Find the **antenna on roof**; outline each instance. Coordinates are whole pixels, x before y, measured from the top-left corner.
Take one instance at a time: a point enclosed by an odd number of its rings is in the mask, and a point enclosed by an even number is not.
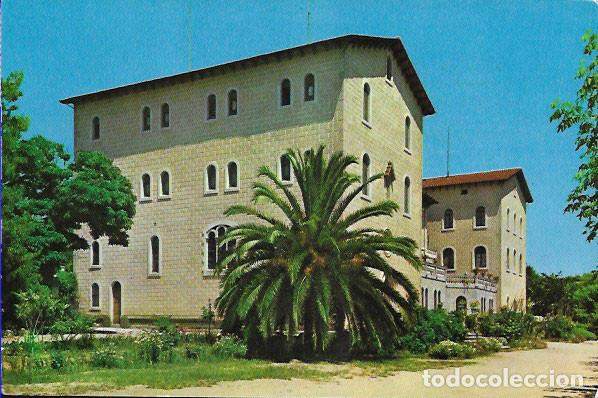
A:
[[[450,125],[447,130],[447,144],[446,163],[446,176],[448,177],[450,174]]]
[[[187,10],[188,8],[188,26],[187,24],[188,30],[188,69],[191,70],[192,68],[192,13],[191,0],[188,0],[187,5],[188,5]]]
[[[306,17],[306,27],[307,43],[311,43],[311,17],[310,4],[310,0],[306,0],[306,8],[307,12]]]

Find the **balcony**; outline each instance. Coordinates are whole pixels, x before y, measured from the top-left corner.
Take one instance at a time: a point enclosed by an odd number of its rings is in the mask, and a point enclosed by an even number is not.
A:
[[[447,287],[452,288],[475,288],[492,292],[496,292],[497,290],[496,281],[494,277],[487,275],[478,275],[466,273],[457,275],[453,274],[446,276]]]

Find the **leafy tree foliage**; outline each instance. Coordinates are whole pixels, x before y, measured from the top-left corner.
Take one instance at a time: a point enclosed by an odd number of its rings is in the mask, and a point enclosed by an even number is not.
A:
[[[334,325],[337,336],[345,334],[347,325],[353,345],[367,343],[379,350],[394,341],[404,329],[404,316],[411,317],[415,312],[418,293],[404,273],[405,269],[396,269],[387,262],[391,254],[404,259],[409,267],[420,267],[415,241],[405,237],[395,237],[388,231],[365,226],[363,222],[375,217],[389,217],[398,210],[398,205],[390,199],[350,210],[354,199],[359,196],[365,186],[381,178],[383,174],[377,174],[360,184],[360,177],[348,172],[347,168],[357,163],[356,158],[337,152],[325,159],[324,147],[303,153],[287,151],[294,173],[299,195],[282,182],[274,172],[265,166],[260,167],[258,175],[268,180],[254,183],[254,200],[256,207],[239,205],[229,208],[225,214],[231,216],[242,214],[255,218],[257,222],[249,222],[229,229],[221,243],[236,241],[236,248],[219,262],[218,269],[222,272],[221,293],[216,302],[225,331],[241,330],[248,341],[262,341],[274,335],[286,336],[289,347],[294,335],[303,327],[303,345],[308,352],[322,353],[328,344],[329,325]],[[282,218],[268,214],[257,207],[269,203]]]
[[[51,287],[64,298],[73,299],[75,288],[72,270],[72,250],[87,248],[87,243],[75,233],[86,224],[94,237],[108,236],[111,244],[128,245],[127,230],[131,227],[135,209],[135,200],[130,183],[110,161],[101,154],[92,152],[80,152],[73,163],[63,146],[38,135],[28,139],[23,137],[29,126],[29,118],[18,113],[18,100],[23,94],[20,89],[24,74],[14,71],[2,81],[3,157],[3,235],[3,292],[2,303],[5,319],[9,323],[15,321],[15,300],[17,295],[29,289],[33,289],[32,294],[42,285]]]
[[[598,57],[596,53],[598,49],[598,35],[589,30],[584,34],[583,39],[586,43],[584,49],[584,54],[590,61],[587,66],[583,61],[575,77],[582,81],[581,86],[577,93],[576,102],[563,102],[555,101],[551,106],[554,110],[549,121],[558,121],[557,132],[563,132],[574,126],[578,131],[576,142],[576,150],[581,152],[580,158],[582,162],[575,177],[578,184],[568,197],[568,204],[564,211],[576,213],[578,218],[586,221],[584,233],[588,241],[592,241],[598,232],[598,130],[596,108],[596,104],[598,100]]]

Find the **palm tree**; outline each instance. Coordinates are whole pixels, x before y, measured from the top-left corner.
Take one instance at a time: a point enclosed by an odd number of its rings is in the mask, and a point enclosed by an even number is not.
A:
[[[267,338],[276,333],[286,335],[289,343],[302,324],[305,350],[321,353],[327,345],[330,325],[339,333],[348,328],[353,343],[362,341],[378,349],[398,336],[404,327],[404,316],[411,317],[414,313],[417,300],[416,289],[403,272],[392,267],[387,260],[389,253],[403,258],[414,267],[420,268],[420,261],[416,254],[416,244],[411,238],[395,237],[388,231],[367,226],[367,219],[380,216],[391,217],[399,208],[394,201],[386,200],[349,211],[349,206],[365,186],[381,178],[383,174],[377,174],[362,182],[358,176],[347,172],[348,167],[358,162],[355,157],[336,152],[327,160],[324,155],[324,146],[315,151],[310,149],[303,154],[292,150],[287,150],[299,191],[298,196],[266,166],[259,168],[258,175],[270,182],[257,181],[253,186],[255,206],[235,205],[225,212],[226,216],[243,215],[250,216],[256,220],[233,227],[225,235],[221,243],[236,242],[235,248],[218,263],[217,271],[222,274],[221,293],[216,302],[224,331],[241,327],[246,338]],[[262,211],[261,204],[271,205],[280,218]],[[405,294],[399,293],[399,285]]]

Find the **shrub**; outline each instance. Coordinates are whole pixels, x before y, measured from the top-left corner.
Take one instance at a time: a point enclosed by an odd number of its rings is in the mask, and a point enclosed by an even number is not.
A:
[[[73,339],[77,335],[89,335],[92,331],[93,320],[86,316],[77,314],[72,318],[65,318],[55,321],[49,328],[51,334],[62,341]]]
[[[596,340],[596,334],[587,329],[586,325],[576,324],[573,329],[571,333],[570,341],[577,343],[589,340]]]
[[[114,368],[119,366],[120,362],[122,361],[122,357],[118,355],[116,348],[112,343],[108,343],[98,348],[92,352],[91,359],[91,364],[96,367],[110,368]]]
[[[509,343],[527,337],[535,336],[538,333],[537,328],[538,323],[536,322],[531,314],[518,312],[501,308],[499,312],[481,315],[478,319],[479,329],[484,336],[497,337],[505,337]]]
[[[51,368],[56,369],[61,369],[65,367],[67,363],[66,357],[63,351],[52,351],[50,354],[50,364]]]
[[[433,358],[440,359],[465,358],[472,358],[476,352],[475,348],[469,345],[457,343],[449,340],[446,340],[432,346],[429,351],[429,355]]]
[[[556,316],[548,318],[544,321],[544,331],[546,338],[552,339],[563,340],[568,340],[572,337],[572,333],[575,326],[571,319],[563,316]]]
[[[213,351],[215,355],[221,358],[243,358],[247,353],[247,345],[243,343],[240,339],[235,336],[224,336],[213,345]]]
[[[416,322],[410,331],[404,336],[399,339],[399,347],[410,351],[414,353],[425,353],[431,346],[444,340],[449,340],[457,342],[463,341],[465,334],[465,329],[461,320],[453,313],[449,314],[444,309],[432,310],[427,310],[422,308],[418,310],[416,317]]]
[[[130,327],[130,321],[128,317],[126,316],[121,316],[120,324],[121,328],[125,328],[125,329]]]
[[[162,361],[171,362],[174,356],[174,348],[176,344],[171,334],[165,332],[153,331],[151,332],[143,333],[136,341],[139,346],[139,354],[142,359],[152,364]]]
[[[172,320],[169,317],[165,316],[159,316],[154,322],[154,324],[160,332],[166,332],[171,333],[175,331],[176,331],[176,326]]]
[[[185,354],[186,358],[191,359],[202,359],[207,358],[210,354],[210,347],[204,344],[189,344],[185,346]]]
[[[478,352],[486,353],[499,352],[502,348],[502,343],[499,339],[495,338],[483,338],[477,340],[474,344],[474,346]]]
[[[109,316],[107,315],[101,314],[103,315],[97,315],[94,320],[94,323],[102,327],[107,327],[111,326],[111,321]]]

